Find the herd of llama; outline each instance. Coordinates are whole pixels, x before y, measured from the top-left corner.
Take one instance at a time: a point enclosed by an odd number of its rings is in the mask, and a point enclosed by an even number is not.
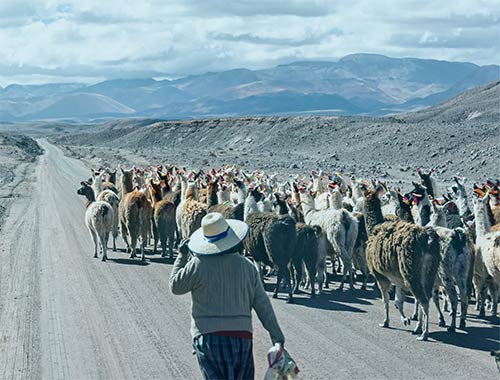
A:
[[[107,168],[92,169],[92,177],[82,182],[77,192],[87,199],[85,222],[94,244],[94,256],[107,260],[109,236],[113,238],[112,249],[116,251],[116,240],[120,232],[131,259],[138,254],[145,260],[146,247],[151,244],[154,255],[161,246],[161,256],[172,258],[179,244],[201,226],[201,220],[207,213],[218,212],[227,218],[244,220],[250,227],[250,233],[244,244],[243,253],[250,258],[261,275],[276,274],[275,299],[282,288],[287,292],[287,302],[292,302],[302,286],[314,297],[330,286],[327,268],[340,272],[340,290],[346,285],[354,292],[356,280],[362,279],[361,289],[367,288],[368,277],[372,276],[381,293],[386,314],[380,326],[389,327],[391,292],[395,287],[394,303],[403,325],[416,321],[414,332],[421,341],[429,338],[429,311],[431,301],[437,308],[440,326],[452,331],[465,328],[469,300],[474,297],[476,309],[482,317],[487,311],[496,317],[500,279],[500,200],[498,179],[487,179],[484,184],[474,184],[468,193],[464,178],[454,177],[454,184],[440,195],[431,171],[417,169],[418,179],[406,193],[381,181],[363,181],[337,173],[331,174],[317,170],[306,176],[297,176],[285,179],[259,171],[245,172],[234,166],[202,171],[189,171],[178,167],[161,165],[156,167],[112,170]],[[414,297],[414,312],[408,316],[404,313],[404,302],[408,295]],[[443,311],[450,311],[450,322],[446,322]]]

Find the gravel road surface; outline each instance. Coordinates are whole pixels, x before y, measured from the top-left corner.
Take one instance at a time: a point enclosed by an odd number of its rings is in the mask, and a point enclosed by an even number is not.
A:
[[[94,380],[99,379],[195,379],[200,377],[195,357],[191,353],[189,328],[190,298],[170,295],[167,283],[173,261],[150,255],[145,263],[129,259],[125,252],[108,252],[110,260],[105,263],[93,258],[91,240],[84,224],[84,199],[76,194],[79,182],[89,177],[90,171],[81,162],[63,155],[62,150],[40,139],[41,146],[46,150],[36,168],[16,190],[19,195],[9,210],[0,241],[0,379]],[[430,342],[417,342],[408,327],[402,325],[395,309],[391,306],[392,328],[380,329],[377,324],[383,319],[383,308],[378,292],[369,287],[367,291],[356,290],[340,292],[330,289],[319,299],[311,300],[305,295],[299,295],[295,304],[289,305],[282,299],[272,301],[287,340],[286,347],[299,364],[302,379],[494,379],[499,377],[490,349],[500,349],[500,331],[498,321],[489,318],[479,319],[471,304],[466,330],[451,334],[438,327],[435,309],[432,305]],[[265,368],[265,355],[270,346],[268,335],[255,317],[254,348],[257,379],[262,378]],[[407,304],[409,314],[412,306]]]

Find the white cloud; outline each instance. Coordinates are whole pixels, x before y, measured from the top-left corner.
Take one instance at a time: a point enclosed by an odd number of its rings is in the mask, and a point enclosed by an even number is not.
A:
[[[2,50],[2,62],[0,84],[4,85],[17,79],[29,82],[29,74],[33,72],[33,81],[43,78],[59,78],[62,82],[72,78],[81,78],[90,82],[106,78],[142,75],[181,75],[241,67],[254,69],[297,60],[334,60],[351,53],[370,52],[399,57],[405,56],[457,60],[470,60],[479,64],[500,63],[499,27],[500,19],[500,0],[458,0],[437,6],[434,0],[345,0],[341,1],[261,0],[140,0],[134,1],[112,0],[1,0],[0,5],[0,46]]]

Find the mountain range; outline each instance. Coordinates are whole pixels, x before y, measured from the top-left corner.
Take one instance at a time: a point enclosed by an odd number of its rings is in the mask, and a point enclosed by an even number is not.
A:
[[[394,58],[372,54],[353,54],[345,57],[336,62],[296,62],[262,70],[237,69],[189,76],[173,80],[156,80],[151,78],[133,79],[114,79],[91,85],[74,83],[35,85],[11,85],[0,89],[0,121],[8,122],[42,120],[89,121],[117,118],[139,118],[182,119],[206,117],[225,117],[249,115],[294,115],[309,114],[332,115],[383,115],[416,110],[439,103],[468,89],[500,79],[500,65],[479,66],[471,63],[442,61],[412,58]]]

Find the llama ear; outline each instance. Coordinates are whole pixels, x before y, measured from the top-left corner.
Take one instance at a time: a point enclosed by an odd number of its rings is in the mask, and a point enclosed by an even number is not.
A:
[[[124,169],[122,169],[124,168],[120,166],[120,168],[119,168],[122,175],[126,174],[125,173]]]
[[[87,186],[87,183],[85,181],[81,181],[80,184],[82,186]]]

